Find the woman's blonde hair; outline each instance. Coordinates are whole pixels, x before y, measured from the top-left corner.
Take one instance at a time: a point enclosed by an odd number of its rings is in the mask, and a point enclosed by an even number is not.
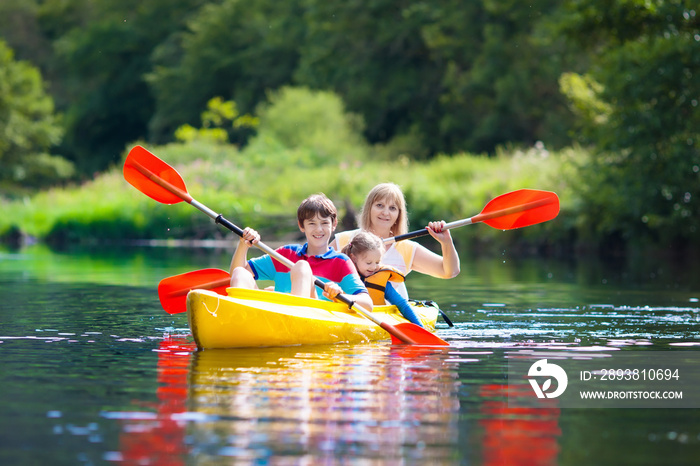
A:
[[[376,235],[370,232],[362,230],[358,232],[342,250],[341,252],[349,256],[353,255],[356,257],[368,251],[378,250],[382,253],[384,252],[383,241]]]
[[[404,234],[408,232],[408,216],[407,216],[405,199],[400,187],[393,183],[383,183],[375,186],[368,194],[361,212],[359,222],[359,227],[364,230],[371,230],[371,207],[377,202],[385,199],[391,201],[397,205],[399,209],[399,214],[396,221],[391,230],[394,236]]]

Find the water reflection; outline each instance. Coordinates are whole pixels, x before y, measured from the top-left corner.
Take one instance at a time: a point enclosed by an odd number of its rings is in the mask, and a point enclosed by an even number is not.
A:
[[[186,453],[198,463],[229,456],[233,462],[269,459],[303,463],[347,457],[403,461],[424,459],[434,464],[451,464],[458,441],[459,404],[456,365],[445,350],[384,345],[241,349],[192,352],[193,348],[176,339],[167,339],[159,349],[158,377],[160,384],[155,412],[141,411],[108,414],[122,420],[121,452],[112,458],[136,463],[157,462],[164,454],[181,460]]]
[[[83,283],[91,283],[97,286],[104,285],[117,285],[142,286],[154,289],[162,278],[196,268],[224,267],[222,259],[231,253],[214,250],[194,250],[171,248],[101,247],[72,249],[63,251],[55,251],[43,244],[36,244],[13,253],[5,253],[0,245],[0,280],[18,281],[31,279],[68,285],[78,282]]]
[[[174,251],[158,250],[153,254],[138,250],[101,256],[94,251],[67,254],[33,250],[0,255],[0,286],[3,290],[0,353],[3,357],[0,393],[7,402],[0,409],[0,464],[102,464],[106,461],[124,464],[268,463],[273,464],[335,463],[438,464],[696,464],[700,448],[700,425],[696,411],[639,409],[591,410],[572,409],[531,411],[508,406],[504,386],[507,361],[515,354],[527,358],[573,353],[595,354],[641,350],[696,350],[700,343],[700,291],[697,286],[700,267],[690,271],[655,268],[653,280],[642,281],[649,269],[640,266],[640,273],[543,260],[527,262],[465,259],[461,275],[452,281],[410,276],[413,296],[436,299],[457,325],[452,330],[443,326],[438,332],[453,345],[446,350],[426,351],[380,344],[362,346],[306,347],[194,353],[188,336],[163,338],[163,332],[188,334],[186,316],[163,314],[154,288],[161,278],[197,268],[222,267],[220,254],[173,258]]]
[[[182,337],[167,335],[155,351],[158,352],[157,373],[158,387],[156,393],[158,402],[135,402],[135,410],[102,412],[102,417],[119,420],[122,424],[122,430],[119,439],[120,451],[107,452],[105,460],[123,462],[127,464],[166,464],[176,466],[185,463],[185,456],[188,452],[186,437],[186,418],[188,386],[187,382],[191,357],[196,348],[194,343]]]
[[[450,457],[457,440],[457,423],[459,408],[457,389],[459,384],[453,364],[445,361],[447,354],[438,350],[419,352],[406,348],[378,345],[368,346],[251,350],[207,351],[196,354],[192,364],[190,401],[192,409],[211,416],[211,421],[196,424],[196,442],[200,450],[196,455],[205,457],[225,455],[240,458],[280,456],[303,458],[339,458],[351,455],[355,458],[403,458],[445,460]]]
[[[556,464],[560,449],[558,440],[562,433],[559,424],[560,409],[557,407],[556,400],[547,400],[550,406],[536,408],[520,407],[512,401],[520,397],[531,397],[530,386],[510,386],[498,384],[490,384],[480,387],[479,396],[484,399],[480,407],[480,414],[484,417],[478,422],[484,430],[483,444],[483,462],[484,466],[508,465],[512,466],[539,465],[543,466]]]

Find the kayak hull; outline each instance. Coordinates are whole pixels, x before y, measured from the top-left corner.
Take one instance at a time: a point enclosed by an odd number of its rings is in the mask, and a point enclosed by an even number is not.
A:
[[[316,344],[358,343],[389,339],[390,335],[386,331],[343,304],[306,298],[270,291],[229,288],[227,297],[208,290],[191,290],[187,296],[187,312],[190,329],[199,349],[217,349],[243,347],[284,346]],[[375,306],[372,312],[382,321],[394,325],[407,322],[395,306]],[[426,328],[433,332],[439,310],[433,306],[415,305],[414,310]]]

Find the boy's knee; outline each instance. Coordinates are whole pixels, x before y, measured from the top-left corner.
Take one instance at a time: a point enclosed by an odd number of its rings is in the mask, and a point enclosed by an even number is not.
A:
[[[246,288],[253,288],[255,285],[255,281],[253,275],[247,270],[243,267],[236,267],[231,274],[231,279],[230,283],[231,287]]]
[[[306,260],[300,260],[294,264],[291,269],[290,272],[293,277],[306,278],[310,278],[313,274],[310,265]]]
[[[313,280],[313,273],[309,264],[307,261],[300,260],[293,265],[290,271],[291,287],[291,293],[298,296],[315,298],[316,296]]]

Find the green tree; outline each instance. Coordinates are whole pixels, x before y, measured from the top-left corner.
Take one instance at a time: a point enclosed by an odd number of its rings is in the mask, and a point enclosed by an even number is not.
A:
[[[257,104],[265,100],[267,90],[272,90],[289,83],[298,60],[298,48],[304,33],[299,0],[280,1],[272,0],[259,0],[255,2],[245,2],[238,0],[208,3],[189,23],[186,31],[159,45],[153,55],[155,69],[147,76],[156,98],[156,108],[150,122],[150,135],[153,140],[162,142],[170,139],[175,129],[184,123],[197,124],[200,111],[212,97],[219,96],[236,102],[241,112],[252,113]],[[245,142],[241,139],[233,142]]]
[[[466,7],[459,7],[460,1],[454,1],[442,11],[438,21],[424,34],[429,40],[432,53],[447,65],[442,79],[443,91],[440,96],[441,107],[439,125],[431,134],[438,134],[443,149],[451,151],[461,150],[493,152],[497,146],[509,143],[531,145],[540,140],[552,147],[561,147],[570,143],[568,132],[573,119],[558,88],[558,79],[562,71],[579,65],[576,55],[563,46],[551,29],[550,22],[560,5],[559,0],[537,0],[526,2],[511,0],[484,0]]]
[[[562,82],[582,120],[582,142],[596,145],[599,154],[582,172],[586,181],[581,190],[587,208],[583,220],[605,236],[625,242],[645,241],[680,244],[696,241],[700,232],[700,78],[700,22],[695,3],[689,1],[601,0],[569,1],[561,26],[570,39],[589,52],[592,65],[588,73],[580,77],[570,76]]]
[[[54,45],[56,52],[55,72],[61,76],[61,88],[64,93],[66,135],[61,149],[76,162],[84,173],[89,174],[119,160],[126,143],[147,135],[149,121],[155,109],[155,103],[151,91],[143,77],[152,70],[151,55],[155,47],[170,40],[182,30],[189,15],[197,10],[206,0],[72,0],[51,0],[41,9],[41,20],[48,34],[55,36]],[[81,7],[79,15],[74,7]],[[67,19],[63,16],[68,11]]]
[[[421,35],[421,26],[433,20],[434,10],[429,4],[386,0],[367,2],[357,0],[339,1],[306,0],[305,21],[308,35],[303,47],[300,65],[295,74],[297,81],[312,88],[331,90],[342,96],[350,111],[360,113],[366,122],[366,135],[371,142],[386,141],[399,134],[415,132],[423,140],[425,128],[419,122],[437,118],[437,103],[441,89],[440,81],[445,65],[435,60]]]
[[[558,89],[557,80],[565,64],[566,51],[548,35],[545,19],[559,6],[557,0],[539,0],[528,2],[483,0],[479,2],[448,0],[437,2],[408,2],[393,0],[331,2],[320,0],[307,0],[305,20],[308,32],[296,77],[298,82],[316,88],[331,89],[341,95],[351,111],[362,114],[367,124],[366,134],[371,142],[384,141],[401,134],[416,134],[430,152],[493,151],[498,145],[509,142],[530,144],[539,139],[560,146],[569,142],[566,133],[571,116]]]
[[[63,158],[49,154],[49,149],[61,141],[61,128],[54,112],[54,104],[52,98],[46,94],[39,70],[27,62],[15,60],[13,52],[4,41],[0,41],[0,185],[3,191],[15,190],[19,187],[31,188],[62,180],[73,174],[73,166]]]

